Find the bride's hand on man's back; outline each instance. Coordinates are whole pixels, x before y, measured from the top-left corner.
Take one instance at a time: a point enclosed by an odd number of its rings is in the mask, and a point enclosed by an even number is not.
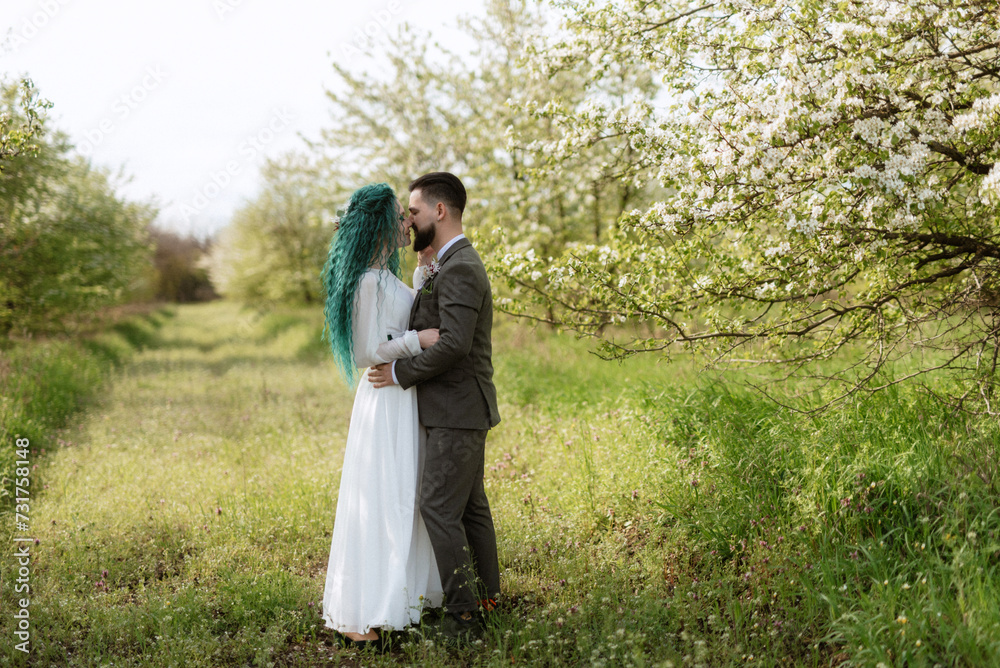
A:
[[[439,330],[435,328],[418,331],[418,338],[421,349],[427,349],[436,343],[439,339]]]

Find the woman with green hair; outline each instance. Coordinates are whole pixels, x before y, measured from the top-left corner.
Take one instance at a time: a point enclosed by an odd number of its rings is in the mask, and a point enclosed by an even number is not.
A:
[[[358,382],[348,433],[322,608],[325,625],[345,635],[349,644],[364,645],[380,640],[376,629],[400,629],[418,621],[423,605],[440,606],[442,590],[433,550],[416,504],[419,464],[417,400],[415,390],[397,387],[377,389],[357,370],[415,354],[437,342],[438,330],[406,331],[415,291],[400,281],[400,250],[410,244],[410,221],[389,185],[382,183],[362,187],[353,194],[332,240],[321,278],[326,291],[324,332],[339,370],[349,383]],[[422,252],[413,282],[417,286],[425,276],[431,254]]]

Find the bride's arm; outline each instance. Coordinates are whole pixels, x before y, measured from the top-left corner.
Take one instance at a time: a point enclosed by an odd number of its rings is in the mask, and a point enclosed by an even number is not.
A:
[[[359,368],[364,368],[406,357],[411,357],[421,352],[420,338],[417,331],[411,330],[396,338],[389,339],[387,330],[380,320],[378,307],[380,302],[378,278],[375,274],[367,273],[361,278],[355,298],[352,319],[352,334],[355,365]]]
[[[412,278],[413,293],[421,289],[427,277],[428,271],[428,267],[424,265],[417,265],[414,270]]]
[[[414,270],[412,281],[413,291],[414,293],[422,288],[425,282],[429,279],[430,267],[435,254],[433,248],[429,247],[418,253],[418,263]]]
[[[387,362],[406,357],[411,357],[420,353],[422,349],[419,339],[419,333],[415,330],[408,330],[402,336],[388,340],[379,344],[377,351],[377,357],[381,360],[377,363]]]

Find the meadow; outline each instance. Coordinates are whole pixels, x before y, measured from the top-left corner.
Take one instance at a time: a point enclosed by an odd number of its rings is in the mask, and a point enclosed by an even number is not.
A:
[[[7,365],[31,359],[37,383],[3,403],[7,441],[26,434],[31,439],[31,650],[28,656],[14,649],[14,559],[4,550],[0,665],[23,666],[508,666],[1000,666],[1000,482],[997,422],[956,413],[914,388],[900,386],[811,417],[785,410],[744,386],[739,375],[700,374],[697,360],[605,362],[589,353],[587,342],[508,320],[497,322],[494,355],[502,421],[488,438],[486,483],[498,531],[504,596],[483,640],[456,650],[436,645],[416,628],[388,655],[340,649],[318,615],[353,392],[339,379],[321,338],[319,309],[287,308],[260,314],[220,301],[168,307],[130,320],[83,344],[53,344],[48,355],[32,357],[28,345],[3,351]],[[2,498],[2,525],[13,538],[11,506]]]

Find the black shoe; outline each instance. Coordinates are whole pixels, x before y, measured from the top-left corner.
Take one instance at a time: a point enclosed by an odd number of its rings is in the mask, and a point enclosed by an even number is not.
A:
[[[431,635],[451,645],[463,642],[469,642],[482,637],[483,629],[478,616],[473,613],[469,619],[463,619],[459,613],[448,613],[443,616],[440,622],[433,626]]]

